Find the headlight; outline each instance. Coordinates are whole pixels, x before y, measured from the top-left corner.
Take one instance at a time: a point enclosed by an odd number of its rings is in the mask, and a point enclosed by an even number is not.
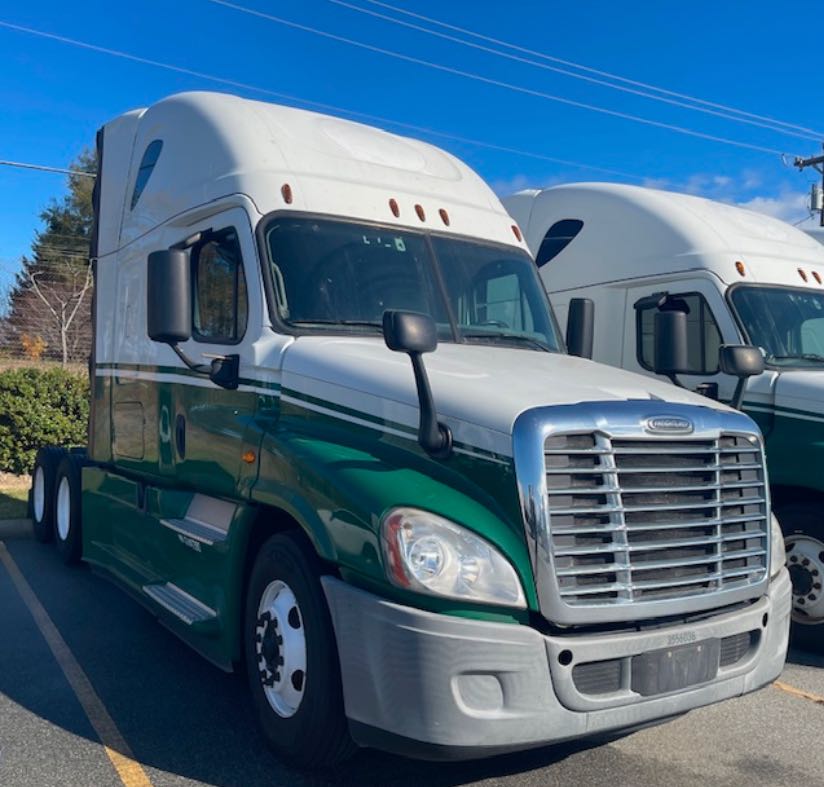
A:
[[[771,549],[770,578],[774,578],[784,566],[786,562],[786,555],[782,530],[775,515],[771,515]]]
[[[511,564],[488,542],[464,528],[434,514],[411,508],[397,508],[388,513],[382,523],[382,545],[388,579],[396,586],[438,596],[489,604],[526,608],[526,602],[519,578]]]

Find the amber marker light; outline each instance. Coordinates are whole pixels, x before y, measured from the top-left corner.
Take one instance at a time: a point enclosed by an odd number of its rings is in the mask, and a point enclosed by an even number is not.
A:
[[[745,276],[745,267],[742,261],[736,261],[735,264],[736,269],[740,276]]]
[[[522,241],[522,235],[520,230],[518,226],[513,224],[511,228],[516,239],[520,242]]]
[[[425,222],[425,213],[424,208],[419,204],[415,204],[415,210],[417,215],[421,222]]]
[[[293,200],[293,195],[291,187],[287,182],[281,188],[281,192],[283,199],[286,204],[291,204]]]
[[[389,206],[392,213],[397,219],[400,215],[400,210],[399,206],[397,202],[393,197],[389,201]]]
[[[809,280],[806,273],[803,269],[799,268],[798,267],[798,272],[800,276],[805,283]]]
[[[442,208],[439,210],[439,214],[445,226],[450,226],[450,218],[446,209]]]
[[[822,279],[820,275],[817,271],[812,271],[812,275],[815,280],[819,285],[822,284]]]
[[[242,459],[245,463],[250,464],[254,463],[256,459],[256,455],[254,451],[248,450],[242,454]]]

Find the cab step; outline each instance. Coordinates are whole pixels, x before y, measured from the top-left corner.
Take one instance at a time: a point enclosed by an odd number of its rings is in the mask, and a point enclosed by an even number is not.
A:
[[[216,611],[170,582],[156,584],[143,585],[143,592],[162,607],[189,626],[195,627],[203,633],[213,628],[217,628],[218,619]]]
[[[232,521],[237,509],[237,504],[200,494],[194,494],[185,515],[180,518],[168,518],[160,520],[161,525],[201,544],[209,546],[225,542],[228,538]]]

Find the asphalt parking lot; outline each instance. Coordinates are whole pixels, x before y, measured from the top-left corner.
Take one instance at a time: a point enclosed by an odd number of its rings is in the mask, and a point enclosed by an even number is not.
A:
[[[0,565],[0,784],[4,787],[61,785],[115,787],[205,785],[462,785],[654,785],[824,785],[824,659],[794,651],[779,684],[748,696],[699,710],[666,725],[644,730],[609,744],[565,746],[470,763],[423,763],[365,750],[333,773],[307,776],[286,768],[267,750],[254,725],[242,677],[222,673],[192,652],[125,594],[84,567],[64,568],[54,550],[33,542],[25,525],[0,522],[0,539],[7,553]],[[65,643],[64,661],[68,658],[89,684],[63,673],[32,610],[40,607],[57,629],[51,635]],[[120,744],[108,753],[98,734],[107,717],[120,736]],[[26,598],[15,575],[15,566],[36,598]],[[89,693],[97,703],[95,712],[89,717]]]

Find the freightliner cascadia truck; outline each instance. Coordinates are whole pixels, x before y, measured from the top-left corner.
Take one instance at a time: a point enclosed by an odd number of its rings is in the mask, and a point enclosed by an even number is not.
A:
[[[725,366],[721,345],[746,343],[758,347],[764,360],[741,391],[743,408],[759,423],[765,438],[773,507],[785,534],[789,568],[793,587],[793,640],[803,647],[824,652],[824,322],[824,248],[800,230],[781,221],[742,208],[687,195],[618,184],[587,183],[519,193],[503,201],[523,229],[555,308],[562,315],[577,297],[594,302],[594,359],[637,372],[663,375],[680,384],[730,402],[739,383]],[[686,348],[678,368],[657,368],[655,347],[660,338],[660,315],[686,314]]]
[[[53,538],[66,561],[82,559],[128,591],[184,640],[224,670],[243,667],[265,737],[285,759],[305,766],[340,762],[360,744],[422,757],[478,757],[646,725],[766,685],[783,669],[789,628],[790,590],[779,530],[771,515],[761,434],[750,417],[693,393],[568,354],[522,234],[485,183],[463,163],[431,145],[332,117],[210,93],[187,93],[117,117],[98,136],[100,167],[96,193],[93,397],[87,450],[42,449],[35,468],[32,504],[37,538]]]

